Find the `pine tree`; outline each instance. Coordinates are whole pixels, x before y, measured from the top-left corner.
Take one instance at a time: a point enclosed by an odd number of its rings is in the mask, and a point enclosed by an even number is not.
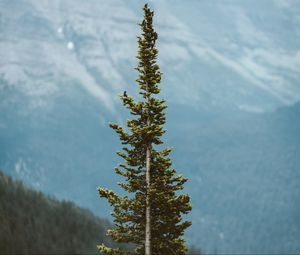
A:
[[[100,196],[106,198],[113,208],[113,214],[115,227],[107,232],[116,242],[134,244],[135,248],[133,254],[155,255],[160,254],[184,254],[186,250],[183,234],[184,230],[191,225],[191,221],[183,221],[181,216],[188,213],[191,209],[190,198],[185,194],[178,194],[178,191],[183,189],[183,184],[188,180],[177,174],[175,169],[170,168],[172,163],[169,157],[172,148],[157,149],[163,145],[161,138],[165,132],[163,128],[166,118],[164,111],[167,107],[164,100],[155,97],[160,91],[158,85],[161,80],[161,73],[157,61],[158,51],[155,44],[158,37],[152,26],[154,12],[150,10],[146,3],[144,7],[144,18],[140,26],[142,30],[142,35],[138,37],[138,43],[139,49],[137,57],[139,61],[137,69],[139,75],[137,81],[142,101],[136,101],[125,92],[120,97],[124,104],[135,117],[127,121],[128,131],[113,122],[110,127],[114,129],[119,136],[124,146],[117,154],[127,162],[114,169],[117,174],[125,177],[126,181],[118,184],[132,196],[121,196],[110,190],[102,188],[98,189]],[[109,248],[103,244],[98,246],[99,251],[105,254],[130,254],[130,252],[119,249]]]

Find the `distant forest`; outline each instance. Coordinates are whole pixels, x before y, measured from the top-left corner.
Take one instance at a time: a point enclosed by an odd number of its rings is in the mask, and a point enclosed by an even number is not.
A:
[[[107,220],[95,216],[89,210],[80,208],[72,202],[68,201],[60,201],[50,197],[40,192],[27,187],[20,181],[15,181],[0,171],[0,254],[85,254],[100,254],[95,246],[104,243],[112,247],[121,247],[131,249],[129,245],[122,245],[114,243],[106,234],[107,229],[112,227],[111,223]],[[192,246],[187,254],[200,254],[200,251]]]
[[[103,242],[109,245],[115,246],[112,242],[106,235],[106,229],[111,225],[108,221],[99,218],[93,215],[90,211],[80,208],[71,202],[65,201],[60,201],[49,197],[40,192],[36,191],[24,186],[21,181],[14,181],[9,177],[5,176],[0,170],[0,254],[100,254],[95,246]]]

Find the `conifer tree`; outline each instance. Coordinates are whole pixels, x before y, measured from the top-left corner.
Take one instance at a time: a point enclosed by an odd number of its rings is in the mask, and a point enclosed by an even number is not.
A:
[[[127,121],[127,130],[113,122],[109,126],[115,130],[124,146],[117,154],[125,160],[125,164],[120,164],[114,171],[124,177],[125,181],[118,184],[131,195],[121,196],[110,190],[103,188],[98,189],[100,196],[106,198],[113,208],[113,214],[115,227],[107,232],[116,242],[134,244],[135,250],[131,252],[108,247],[103,244],[98,246],[99,251],[105,254],[139,254],[152,255],[161,254],[165,255],[172,254],[184,254],[186,250],[183,234],[184,230],[191,225],[191,221],[182,221],[182,214],[186,214],[191,210],[190,197],[185,194],[178,194],[178,191],[183,189],[183,184],[188,180],[177,174],[175,169],[170,168],[171,162],[169,155],[171,148],[157,149],[163,145],[161,138],[165,131],[163,127],[166,119],[165,112],[166,106],[165,101],[154,96],[160,93],[159,84],[161,80],[161,73],[157,61],[158,51],[155,44],[158,37],[152,26],[154,12],[150,10],[146,3],[144,7],[144,19],[140,25],[143,34],[137,38],[139,49],[137,57],[139,61],[137,69],[139,75],[137,81],[142,101],[137,101],[125,92],[120,97],[123,103],[130,111],[134,118]]]

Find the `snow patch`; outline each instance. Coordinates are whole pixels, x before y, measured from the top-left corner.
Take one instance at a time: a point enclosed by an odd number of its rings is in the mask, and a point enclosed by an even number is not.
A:
[[[73,50],[74,48],[74,44],[71,40],[69,43],[68,41],[67,47],[69,50]]]
[[[60,26],[57,30],[58,34],[63,34],[63,28],[61,27]]]

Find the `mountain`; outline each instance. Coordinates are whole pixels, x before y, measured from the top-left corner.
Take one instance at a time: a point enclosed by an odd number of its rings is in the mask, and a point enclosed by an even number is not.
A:
[[[95,216],[88,210],[80,208],[70,201],[60,201],[28,188],[19,181],[14,181],[9,177],[0,172],[0,206],[1,216],[0,221],[1,225],[0,234],[0,244],[1,254],[47,254],[51,253],[56,254],[98,254],[96,246],[102,242],[115,246],[111,240],[106,235],[106,231],[110,224],[107,220],[101,219]]]
[[[96,247],[99,243],[104,243],[112,247],[120,247],[124,249],[131,249],[131,245],[121,245],[114,242],[106,235],[107,229],[112,227],[110,222],[95,216],[91,211],[79,207],[73,202],[64,200],[60,201],[35,190],[27,187],[20,181],[14,181],[0,170],[0,208],[1,216],[0,221],[1,225],[0,234],[0,246],[1,254],[86,254],[100,254]],[[200,250],[193,246],[189,248],[189,254],[200,254]]]
[[[149,1],[156,13],[155,24],[159,35],[160,63],[164,72],[163,83],[163,91],[170,101],[193,105],[198,104],[209,107],[225,107],[256,111],[271,110],[284,104],[292,104],[300,99],[300,90],[298,85],[300,64],[299,37],[299,14],[300,6],[297,1],[261,1],[253,5],[251,0],[241,1],[229,0],[224,3],[217,1],[168,1]],[[137,51],[136,35],[140,32],[137,23],[141,21],[141,8],[143,4],[135,1],[122,1],[118,0],[104,1],[91,0],[87,3],[78,0],[74,1],[1,0],[1,70],[2,78],[12,86],[17,86],[19,91],[30,97],[30,109],[49,106],[53,99],[64,93],[62,87],[70,87],[69,83],[79,86],[98,99],[107,110],[112,112],[116,111],[116,94],[125,88],[131,92],[136,90],[132,84],[136,74],[131,70],[136,64],[135,56]]]
[[[254,254],[269,253],[273,254],[298,253],[300,246],[297,240],[300,235],[300,226],[299,219],[300,211],[299,200],[300,160],[299,156],[300,148],[300,121],[299,117],[300,109],[299,103],[291,107],[285,107],[272,113],[260,114],[242,114],[238,112],[226,115],[222,112],[206,117],[202,112],[193,112],[192,116],[201,116],[201,122],[197,123],[185,119],[184,123],[169,122],[169,131],[168,144],[174,145],[175,149],[173,154],[174,164],[179,170],[184,169],[184,174],[189,178],[188,193],[192,195],[192,202],[193,206],[192,215],[193,225],[189,237],[201,247],[205,247],[206,251],[220,253]],[[182,116],[188,116],[190,110],[186,110],[186,114],[182,113]]]
[[[191,216],[193,225],[187,233],[187,239],[190,244],[195,244],[206,252],[235,253],[296,253],[300,251],[299,198],[299,156],[300,149],[299,134],[300,60],[299,2],[295,1],[239,1],[229,0],[225,3],[218,1],[167,0],[148,2],[155,11],[155,26],[159,35],[159,60],[163,74],[162,93],[168,105],[166,145],[175,147],[172,157],[174,164],[178,171],[189,178],[185,191],[191,194],[194,207]],[[123,124],[128,115],[118,100],[117,93],[127,92],[136,96],[135,74],[137,44],[136,37],[139,33],[137,23],[141,21],[141,8],[143,4],[136,1],[102,0],[78,1],[0,0],[0,166],[8,175],[57,198],[71,200],[103,217],[108,217],[110,207],[99,198],[96,190],[98,186],[118,189],[116,184],[119,180],[112,169],[121,161],[113,153],[121,148],[117,137],[108,127],[108,122],[113,121]]]

